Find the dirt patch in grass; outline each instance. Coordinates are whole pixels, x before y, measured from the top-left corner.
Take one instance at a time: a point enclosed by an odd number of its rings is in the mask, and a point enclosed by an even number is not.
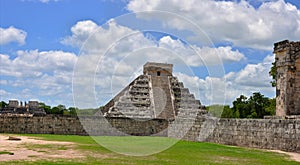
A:
[[[0,162],[6,161],[21,160],[31,160],[31,161],[43,159],[62,158],[67,158],[71,159],[78,158],[84,158],[86,157],[83,153],[78,151],[74,149],[75,144],[70,142],[66,142],[48,141],[36,139],[30,137],[20,136],[17,137],[22,139],[19,141],[13,141],[7,140],[9,136],[7,135],[0,135],[0,152],[3,153],[11,153],[9,154],[0,154]]]
[[[288,152],[283,151],[279,150],[269,150],[267,151],[275,152],[283,154],[289,155],[291,159],[296,161],[299,162],[300,162],[300,153]]]

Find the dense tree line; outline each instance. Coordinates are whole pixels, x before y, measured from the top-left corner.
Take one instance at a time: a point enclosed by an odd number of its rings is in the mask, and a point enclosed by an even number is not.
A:
[[[260,93],[257,92],[248,98],[245,95],[241,95],[233,101],[232,106],[226,105],[212,105],[207,107],[207,110],[214,116],[224,118],[262,118],[267,115],[275,115],[276,102],[275,98],[271,98],[266,97]],[[78,108],[72,107],[67,108],[63,105],[59,105],[52,107],[43,103],[39,103],[40,107],[44,109],[47,114],[73,115],[84,116],[89,116],[94,114],[98,109],[90,109],[78,110]],[[0,108],[4,107],[8,105],[6,102],[2,101],[0,103]],[[103,108],[104,107],[100,107],[100,109]]]
[[[248,98],[246,96],[242,95],[240,95],[232,104],[232,108],[228,105],[223,106],[221,105],[213,105],[208,107],[208,111],[214,116],[224,118],[263,118],[264,116],[273,115],[275,114],[276,105],[276,101],[275,98],[269,99],[271,98],[266,97],[258,92],[254,93],[253,94],[253,95]]]
[[[52,107],[43,103],[39,103],[41,108],[43,108],[47,114],[53,114],[68,115],[85,116],[93,116],[99,109],[103,108],[102,106],[99,108],[91,109],[93,108],[87,109],[79,109],[75,107],[71,107],[67,108],[63,105],[60,104],[60,105]]]
[[[73,107],[66,108],[66,106],[65,105],[61,105],[61,104],[57,106],[52,107],[48,105],[47,105],[44,103],[39,103],[39,106],[44,109],[47,114],[54,114],[69,115],[77,115],[76,110],[77,112],[77,108]]]

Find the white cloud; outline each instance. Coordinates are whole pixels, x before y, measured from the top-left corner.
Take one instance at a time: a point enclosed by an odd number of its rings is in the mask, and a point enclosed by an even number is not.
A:
[[[94,101],[103,104],[115,94],[124,87],[138,75],[142,74],[141,69],[142,65],[148,61],[173,63],[175,67],[180,67],[187,71],[191,66],[196,67],[203,66],[204,64],[215,65],[228,62],[238,62],[245,59],[245,56],[237,50],[233,50],[230,46],[213,48],[207,47],[199,47],[196,45],[189,45],[184,43],[180,40],[173,39],[169,36],[165,36],[157,41],[149,38],[142,33],[138,31],[119,25],[112,19],[104,28],[91,21],[80,21],[71,28],[72,35],[65,38],[62,43],[81,48],[83,44],[81,56],[77,57],[75,54],[61,51],[40,51],[36,50],[18,51],[16,58],[12,59],[8,55],[0,54],[0,72],[1,76],[14,77],[8,82],[0,82],[7,84],[16,89],[23,88],[25,93],[30,90],[31,95],[26,96],[27,98],[46,97],[52,97],[56,100],[51,103],[57,103],[61,100],[63,104],[71,104],[71,87],[73,72],[73,65],[77,62],[74,72],[75,76],[73,80],[75,83],[74,89],[75,101],[79,101],[80,107],[95,107]],[[243,70],[237,73],[232,73],[220,78],[209,76],[204,79],[189,76],[188,72],[183,72],[177,74],[181,81],[183,81],[187,87],[191,88],[191,92],[196,94],[199,90],[194,86],[199,84],[201,101],[206,104],[215,103],[222,103],[225,86],[230,89],[231,85],[233,90],[229,92],[231,95],[226,92],[226,96],[230,98],[236,97],[237,93],[245,90],[243,82],[247,73],[263,72],[263,65],[257,64],[257,66],[248,66]],[[231,78],[231,81],[225,84],[225,78]],[[253,77],[257,81],[261,78],[254,74]],[[10,95],[18,93],[17,90]],[[250,89],[252,84],[248,84]],[[109,90],[113,87],[113,91]]]
[[[39,100],[43,101],[43,98],[50,97],[53,99],[50,103],[46,102],[47,104],[51,104],[58,103],[63,104],[72,105],[72,98],[71,94],[73,66],[77,60],[77,56],[72,53],[60,51],[45,51],[31,50],[29,51],[18,51],[17,56],[13,59],[10,58],[9,55],[0,54],[0,70],[1,82],[0,81],[2,90],[7,89],[6,93],[2,92],[1,99],[6,98],[5,100],[8,100],[12,98],[17,98],[21,100],[27,99],[28,100],[39,97]]]
[[[143,43],[143,38],[139,37],[143,35],[141,33],[141,32],[133,30],[124,26],[122,26],[118,25],[112,18],[103,28],[102,26],[98,26],[97,24],[90,20],[80,21],[75,24],[71,29],[72,35],[65,38],[61,41],[63,44],[70,45],[72,46],[81,48],[82,53],[86,52],[91,53],[103,53],[109,48],[115,44],[119,44],[118,41],[123,39],[127,40],[126,36],[130,35],[134,35],[134,37],[138,37],[134,39],[139,39],[138,41]],[[132,41],[132,43],[137,43],[136,41]],[[128,47],[127,43],[125,46]]]
[[[85,21],[80,21],[75,24],[77,25],[75,25],[71,28],[72,36],[67,37],[61,41],[63,42],[61,43],[68,45],[79,47],[83,46],[82,45],[94,31],[96,31],[98,27],[97,24],[89,20]]]
[[[197,67],[207,65],[218,65],[229,62],[237,62],[245,59],[244,55],[237,50],[234,50],[230,47],[219,47],[215,48],[205,47],[202,48],[195,45],[188,45],[179,40],[173,39],[169,36],[165,36],[157,41],[138,31],[119,25],[113,19],[102,28],[90,20],[77,22],[71,29],[72,35],[63,39],[62,43],[77,47],[81,47],[82,53],[79,57],[74,71],[75,79],[74,77],[75,86],[74,90],[75,94],[75,101],[85,107],[91,107],[93,103],[88,101],[95,99],[94,96],[103,98],[103,94],[112,95],[117,93],[138,75],[142,73],[140,68],[148,61],[173,63],[177,67],[181,67],[188,71],[190,66]],[[104,105],[106,100],[97,100]],[[84,95],[81,91],[85,91]]]
[[[246,59],[244,55],[237,50],[233,51],[231,47],[228,46],[224,47],[210,48],[212,47],[203,47],[201,48],[195,45],[190,45],[192,46],[185,45],[179,40],[174,40],[170,37],[168,36],[164,36],[166,37],[162,37],[159,41],[159,47],[166,48],[171,50],[175,52],[175,54],[182,56],[182,58],[186,60],[186,64],[190,66],[216,65],[226,63],[234,62],[238,62]]]
[[[37,2],[46,3],[46,4],[52,1],[55,2],[61,1],[59,0],[22,0],[23,2],[27,2],[25,1],[30,2]]]
[[[228,94],[228,99],[232,101],[240,95],[243,94],[247,96],[253,95],[251,94],[255,92],[260,92],[266,96],[271,97],[275,97],[275,88],[271,87],[271,83],[270,83],[272,79],[270,75],[269,77],[269,72],[273,62],[275,58],[274,55],[270,55],[265,57],[265,58],[262,62],[255,64],[250,64],[246,65],[243,69],[236,73],[232,72],[228,73],[224,77],[226,80],[227,84],[226,86],[226,90]]]
[[[233,81],[241,86],[262,87],[270,87],[270,84],[271,78],[269,75],[268,77],[271,66],[272,62],[273,62],[275,58],[272,54],[272,56],[267,56],[262,63],[254,64],[247,64],[244,69],[236,73],[232,73],[232,72],[227,74],[226,77],[229,81]]]
[[[26,32],[20,29],[18,29],[12,26],[9,26],[11,27],[5,29],[0,27],[0,45],[3,45],[13,42],[19,43],[17,44],[21,45],[25,44],[25,41],[27,34]]]
[[[194,94],[196,98],[200,99],[201,103],[204,105],[219,104],[223,104],[228,103],[226,87],[227,82],[226,82],[224,78],[212,77],[208,76],[204,79],[202,79],[196,76],[191,76],[181,73],[174,73],[175,76],[178,77],[179,81],[181,81],[184,83],[185,87],[189,89],[190,93]]]
[[[239,3],[228,1],[215,1],[211,0],[191,1],[184,1],[180,2],[176,0],[165,0],[149,1],[131,0],[127,6],[128,10],[135,12],[144,11],[165,11],[172,12],[189,19],[203,29],[214,41],[219,42],[230,41],[236,46],[241,46],[253,48],[266,49],[271,50],[274,42],[285,39],[295,40],[300,38],[300,10],[291,4],[287,3],[282,0],[268,2],[264,2],[259,8],[255,8],[245,1]],[[162,15],[160,18],[169,28],[173,28],[181,30],[186,30],[190,28],[185,26],[182,22],[177,20],[177,18],[166,18]],[[136,14],[142,18],[148,19],[146,14]]]
[[[275,89],[270,85],[271,78],[268,73],[274,60],[274,55],[269,55],[260,63],[254,64],[250,64],[246,65],[243,69],[238,72],[231,72],[227,74],[222,77],[214,77],[208,76],[204,79],[200,79],[199,77],[195,76],[191,76],[181,73],[175,73],[179,80],[185,83],[183,84],[190,89],[190,91],[200,98],[200,99],[205,105],[214,104],[223,104],[224,102],[227,104],[231,104],[236,98],[242,94],[248,96],[255,92],[260,92],[265,95],[269,97],[275,97]]]
[[[134,51],[146,48],[160,49],[161,48],[166,49],[179,56],[188,60],[187,65],[196,66],[204,65],[200,62],[204,60],[206,64],[218,64],[216,59],[219,58],[223,62],[236,62],[245,59],[244,55],[237,50],[232,50],[230,46],[224,47],[211,48],[209,47],[199,47],[195,45],[190,45],[185,44],[179,40],[172,39],[170,36],[164,36],[159,41],[155,41],[149,37],[145,36],[140,32],[117,24],[114,20],[110,20],[106,26],[102,27],[89,20],[77,22],[71,29],[72,35],[62,40],[62,43],[76,47],[81,48],[84,54],[98,56],[105,56],[108,58],[116,60],[122,60],[124,57],[129,55]],[[149,53],[147,58],[151,58],[151,56],[155,56],[155,52],[142,52],[145,54]],[[157,58],[163,59],[163,55],[158,54]],[[201,58],[197,58],[197,56],[201,56]]]
[[[37,50],[32,50],[28,51],[17,51],[17,57],[13,59],[9,59],[9,55],[0,54],[0,73],[1,75],[17,77],[39,77],[43,74],[49,72],[53,73],[56,71],[68,71],[68,72],[72,71],[74,65],[77,59],[76,54],[60,51],[44,51],[40,52]]]

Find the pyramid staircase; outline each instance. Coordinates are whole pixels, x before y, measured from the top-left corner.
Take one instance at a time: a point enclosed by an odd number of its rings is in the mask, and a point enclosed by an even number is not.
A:
[[[174,106],[175,116],[182,118],[194,118],[198,115],[203,115],[207,113],[205,106],[201,105],[200,100],[195,99],[195,98],[193,94],[190,94],[189,89],[184,87],[183,83],[179,81],[177,77],[170,77],[171,87],[171,92],[173,93],[174,97]]]
[[[124,94],[114,101],[114,105],[110,107],[106,113],[104,113],[104,116],[109,117],[119,117],[140,118],[153,118],[155,117],[153,109],[151,106],[150,91],[149,80],[149,76],[147,75],[141,75],[133,81],[127,90],[123,91]]]
[[[194,95],[189,92],[189,89],[184,87],[183,83],[171,74],[165,75],[160,75],[161,73],[157,75],[144,73],[145,74],[139,76],[134,80],[125,88],[108,103],[106,104],[104,108],[101,112],[105,117],[123,117],[139,119],[162,119],[173,120],[176,118],[194,118],[198,115],[202,115],[207,113],[204,106],[200,102],[199,100],[195,99]],[[101,113],[97,113],[94,115],[100,115]],[[161,65],[166,65],[164,64],[158,64]]]

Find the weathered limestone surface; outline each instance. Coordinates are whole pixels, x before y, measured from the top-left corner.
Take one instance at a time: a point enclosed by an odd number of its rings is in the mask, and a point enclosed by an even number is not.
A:
[[[173,66],[173,64],[158,63],[148,62],[144,65],[143,69],[143,73],[144,75],[159,76],[172,76]]]
[[[108,111],[104,112],[104,116],[109,117],[119,117],[140,118],[155,118],[155,112],[154,112],[152,107],[151,106],[150,89],[149,82],[149,77],[146,75],[141,75],[136,79],[127,87],[118,95],[114,98],[107,104],[105,108]]]
[[[100,135],[123,136],[127,135],[146,136],[155,134],[159,133],[158,135],[162,136],[166,136],[165,127],[166,129],[169,123],[165,120],[155,119],[151,120],[143,121],[127,118],[107,118],[96,116],[89,116],[77,118],[78,117],[64,116],[48,115],[46,116],[35,116],[31,117],[25,116],[0,116],[0,133],[16,133],[39,134],[57,134],[80,135]]]
[[[97,116],[102,116],[102,114],[106,117],[121,117],[138,118],[142,120],[155,119],[161,119],[174,120],[176,116],[184,118],[195,118],[199,114],[207,114],[205,107],[201,105],[200,101],[195,99],[194,95],[190,93],[188,89],[184,87],[182,82],[172,75],[173,66],[172,64],[158,63],[153,63],[149,62],[144,65],[143,75],[139,76],[111,100],[105,106],[101,113],[99,112],[94,115]]]
[[[276,54],[275,58],[277,74],[276,81],[277,85],[276,86],[276,116],[296,115],[300,115],[300,42],[291,42],[286,40],[274,44],[274,53]]]
[[[87,132],[91,135],[102,135],[121,136],[130,135],[147,136],[151,135],[156,136],[166,136],[178,138],[187,131],[183,139],[191,141],[205,141],[223,144],[250,147],[270,149],[277,149],[287,151],[300,152],[300,120],[291,120],[287,119],[283,120],[279,119],[223,119],[209,118],[202,116],[198,116],[195,121],[187,118],[175,119],[180,121],[178,122],[165,120],[163,119],[154,119],[145,121],[141,121],[127,118],[108,118],[91,116],[87,117],[81,117],[80,120],[76,117],[56,116],[47,115],[42,117],[36,116],[31,117],[9,116],[0,116],[0,133],[28,133],[51,134],[65,134],[88,135]],[[173,129],[169,129],[169,128],[172,124]],[[107,121],[111,125],[106,125]]]
[[[194,119],[196,116],[208,114],[205,108],[205,106],[201,105],[200,100],[196,100],[193,94],[190,94],[189,89],[184,87],[183,83],[179,81],[176,77],[170,77],[171,92],[173,97],[175,98],[173,100],[174,110],[177,118],[190,118]]]
[[[195,122],[195,123],[185,136],[184,139],[190,141],[204,141],[230,145],[249,147],[258,148],[270,149],[274,149],[295,152],[300,152],[300,120],[263,119],[225,119],[207,118],[199,117]],[[204,133],[211,133],[203,139],[202,138]],[[204,123],[208,123],[209,127],[202,127]],[[191,122],[190,120],[185,122]]]

